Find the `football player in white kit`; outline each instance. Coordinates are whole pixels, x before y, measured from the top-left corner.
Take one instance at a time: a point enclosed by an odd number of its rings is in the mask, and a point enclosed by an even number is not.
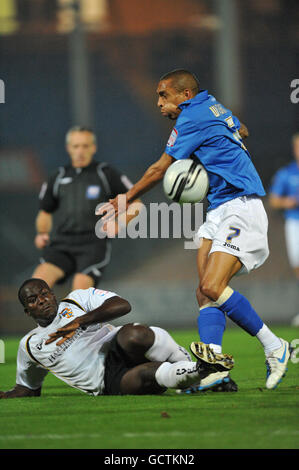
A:
[[[183,347],[179,346],[165,330],[157,327],[149,327],[138,324],[128,324],[124,326],[115,327],[107,322],[127,314],[131,309],[129,302],[114,293],[93,288],[76,290],[72,292],[58,304],[53,293],[45,281],[33,278],[24,282],[19,290],[19,299],[23,305],[26,313],[34,319],[38,326],[21,339],[18,350],[16,384],[12,390],[0,393],[0,398],[12,398],[40,396],[43,380],[49,371],[71,386],[92,395],[160,394],[168,388],[183,389],[204,379],[212,373],[218,374],[231,369],[235,363],[231,356],[221,354],[217,355],[206,345],[201,343],[200,359],[196,362],[192,362],[189,354]]]

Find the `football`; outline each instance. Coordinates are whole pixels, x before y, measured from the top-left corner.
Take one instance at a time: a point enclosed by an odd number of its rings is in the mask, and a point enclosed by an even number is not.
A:
[[[184,203],[192,203],[201,202],[206,197],[209,187],[209,178],[207,172],[201,164],[191,159],[185,159],[183,160],[179,160],[170,165],[164,176],[163,183],[164,192],[167,197],[175,202]]]

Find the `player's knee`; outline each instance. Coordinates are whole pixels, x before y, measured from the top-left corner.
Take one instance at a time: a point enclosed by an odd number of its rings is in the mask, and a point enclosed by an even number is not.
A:
[[[198,286],[196,290],[196,296],[198,304],[201,307],[202,306],[204,301],[206,298],[202,293],[200,289],[200,286]]]
[[[94,286],[95,284],[95,282],[93,278],[89,275],[81,273],[77,273],[74,275],[72,287],[73,290],[82,289],[87,289]]]
[[[201,295],[200,285],[199,285],[196,290],[196,296],[199,303],[202,293]]]
[[[59,281],[64,278],[65,274],[65,273],[62,269],[57,266],[52,264],[52,263],[45,262],[38,265],[34,271],[32,275],[33,278],[38,278],[44,280],[48,285],[51,288]]]
[[[130,324],[124,326],[120,331],[117,338],[118,342],[123,349],[128,352],[132,352],[136,351],[136,353],[144,350],[145,351],[151,347],[154,341],[154,334],[152,330],[148,327],[143,325],[136,325]]]
[[[201,291],[200,286],[198,286],[196,290],[196,298],[197,296],[198,305],[201,307],[209,301],[210,299],[207,298]]]
[[[200,284],[200,291],[202,295],[211,300],[216,301],[219,297],[221,293],[221,291],[220,286],[213,281],[214,280],[207,279],[203,279],[203,280]]]

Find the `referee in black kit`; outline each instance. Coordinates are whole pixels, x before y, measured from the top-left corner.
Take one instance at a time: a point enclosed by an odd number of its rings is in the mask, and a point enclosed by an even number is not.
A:
[[[109,240],[98,238],[95,234],[95,226],[98,219],[95,215],[95,209],[98,204],[107,201],[120,193],[126,192],[133,185],[126,176],[107,163],[99,163],[93,159],[97,149],[96,137],[93,131],[86,127],[74,126],[66,133],[66,148],[71,160],[69,165],[62,167],[42,185],[40,193],[40,209],[36,219],[37,234],[35,238],[35,246],[43,252],[39,264],[33,273],[33,277],[43,279],[51,287],[73,275],[72,289],[84,289],[95,286],[99,280],[105,267],[109,263],[111,254],[111,244]]]

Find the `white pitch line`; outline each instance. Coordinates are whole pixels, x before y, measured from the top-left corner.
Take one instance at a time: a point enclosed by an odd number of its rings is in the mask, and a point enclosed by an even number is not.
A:
[[[62,440],[70,437],[71,435],[72,439],[79,439],[84,438],[88,439],[93,438],[100,438],[107,437],[107,434],[94,433],[92,434],[69,434],[65,435],[59,434],[42,434],[36,435],[28,434],[4,435],[0,436],[0,441],[7,440],[37,439]],[[126,438],[135,438],[140,436],[145,437],[158,437],[165,436],[165,433],[159,432],[130,433],[126,432],[128,433],[118,434],[118,436]],[[168,437],[172,437],[193,436],[197,433],[189,433],[173,431],[173,432],[166,433]]]
[[[41,434],[37,435],[27,434],[21,434],[17,435],[14,435],[0,436],[0,440],[9,440],[36,439],[43,439],[56,440],[54,439],[62,440],[67,438],[71,435],[70,434],[66,435],[54,434]],[[72,438],[97,438],[102,437],[105,435],[103,434],[71,434]]]
[[[90,434],[41,434],[35,435],[29,434],[3,435],[0,436],[0,441],[11,440],[22,440],[26,439],[35,440],[64,440],[71,437],[73,439],[95,439],[100,438],[107,437],[107,434],[101,433],[92,433]],[[165,433],[159,432],[153,432],[133,433],[127,432],[122,434],[118,434],[119,437],[127,438],[150,437],[158,437],[165,436]],[[269,435],[276,436],[281,436],[285,435],[292,436],[299,436],[299,430],[295,430],[291,431],[286,429],[278,429],[273,431],[267,434]],[[198,433],[194,432],[188,432],[175,431],[166,433],[168,437],[181,437],[186,436],[192,437],[196,436],[199,437]],[[213,437],[222,436],[224,432],[205,432],[201,433],[201,438],[208,437]],[[264,432],[260,431],[257,431],[253,434],[258,435],[264,435]],[[227,435],[227,432],[224,433]]]
[[[135,438],[140,436],[145,437],[156,437],[165,436],[165,431],[164,433],[160,432],[154,433],[156,432],[145,432],[143,433],[125,433],[121,436],[129,438]],[[194,432],[186,432],[174,431],[172,432],[167,432],[167,437],[175,437],[190,436],[194,436],[197,434]]]

